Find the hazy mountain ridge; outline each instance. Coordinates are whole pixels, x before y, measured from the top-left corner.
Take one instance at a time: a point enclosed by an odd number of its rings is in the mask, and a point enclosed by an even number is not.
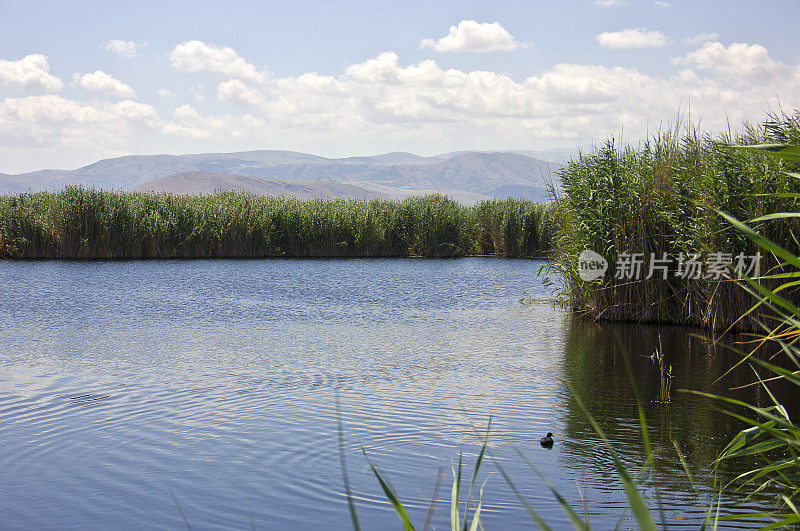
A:
[[[209,194],[224,190],[264,195],[291,197],[302,199],[324,198],[329,199],[374,199],[378,198],[389,199],[401,199],[406,197],[436,191],[392,187],[372,183],[360,182],[349,183],[330,181],[291,181],[267,179],[256,177],[200,171],[190,171],[176,174],[151,181],[139,186],[134,190],[144,192],[166,192],[175,194],[196,195]],[[450,191],[451,196],[463,203],[472,204],[490,197],[485,195],[457,191]]]
[[[152,181],[188,172],[216,172],[216,184],[223,186],[246,186],[232,177],[251,177],[284,183],[289,181],[348,183],[374,194],[377,186],[391,189],[391,197],[398,193],[393,189],[409,189],[415,191],[463,192],[471,196],[494,196],[506,187],[513,186],[535,200],[547,200],[547,183],[553,180],[553,173],[559,166],[520,153],[500,152],[468,152],[428,157],[402,152],[388,153],[374,156],[334,159],[290,151],[261,150],[247,152],[176,155],[134,155],[102,160],[75,170],[44,170],[16,175],[0,175],[0,194],[60,189],[69,184],[106,189],[134,190]],[[173,181],[174,186],[187,186],[186,177]],[[344,193],[362,193],[355,189],[339,188]],[[278,189],[286,189],[285,184],[275,185]],[[258,189],[270,188],[261,182]]]

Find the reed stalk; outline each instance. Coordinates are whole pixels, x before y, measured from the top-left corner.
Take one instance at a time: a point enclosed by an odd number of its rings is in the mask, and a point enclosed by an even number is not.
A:
[[[612,138],[593,154],[583,155],[565,165],[559,173],[565,197],[561,203],[560,226],[553,244],[556,265],[565,278],[565,293],[575,311],[597,320],[694,325],[723,330],[732,325],[743,330],[759,329],[753,315],[738,319],[750,306],[749,295],[727,279],[678,277],[674,265],[665,280],[659,274],[647,279],[647,260],[652,257],[700,254],[705,273],[712,252],[754,256],[760,248],[708,209],[714,207],[742,220],[757,220],[754,226],[771,240],[797,253],[800,218],[792,217],[773,224],[762,217],[778,211],[800,212],[800,180],[784,172],[797,171],[800,165],[790,160],[766,157],[760,152],[730,149],[732,143],[747,145],[775,142],[797,144],[800,139],[800,113],[772,116],[758,126],[745,125],[740,134],[704,135],[698,129],[672,130],[660,133],[637,147],[617,145]],[[589,248],[607,259],[610,268],[601,280],[585,283],[578,274],[578,254]],[[640,253],[646,259],[639,278],[617,278],[616,264],[623,253]],[[780,262],[767,252],[762,257],[761,272],[780,266]]]
[[[0,258],[50,259],[255,258],[282,257],[314,258],[385,257],[445,257],[475,255],[518,257],[543,256],[549,251],[557,216],[555,203],[541,204],[522,199],[490,200],[469,207],[442,195],[431,195],[400,200],[303,200],[229,192],[200,196],[102,191],[70,186],[59,192],[44,192],[0,197]]]

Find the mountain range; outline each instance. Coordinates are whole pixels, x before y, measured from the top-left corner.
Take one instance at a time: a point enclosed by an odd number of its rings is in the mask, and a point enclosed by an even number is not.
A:
[[[480,152],[476,151],[457,152],[427,157],[401,152],[362,157],[330,158],[290,151],[261,150],[244,152],[177,155],[134,155],[102,160],[75,170],[43,170],[15,175],[0,174],[0,194],[57,190],[71,184],[110,190],[162,191],[187,194],[211,193],[223,189],[237,190],[266,195],[284,195],[302,198],[319,197],[398,198],[430,192],[446,193],[465,203],[471,203],[490,197],[525,197],[539,201],[548,200],[548,185],[556,180],[554,173],[562,159],[547,152],[511,151]],[[533,154],[557,160],[549,163]]]

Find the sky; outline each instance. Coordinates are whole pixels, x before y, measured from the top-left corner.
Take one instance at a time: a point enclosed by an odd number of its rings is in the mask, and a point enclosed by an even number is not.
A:
[[[461,150],[590,148],[613,135],[621,142],[635,142],[681,123],[719,132],[764,119],[767,112],[800,108],[800,0],[751,1],[591,0],[568,2],[539,1],[337,2],[172,2],[0,1],[0,173],[17,173],[47,168],[73,169],[101,159],[131,154],[223,152],[279,148],[338,158],[403,150],[425,155]]]

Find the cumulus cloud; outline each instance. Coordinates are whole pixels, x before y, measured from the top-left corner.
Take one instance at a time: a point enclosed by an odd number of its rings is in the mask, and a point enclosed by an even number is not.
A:
[[[98,70],[94,72],[81,75],[76,73],[73,77],[73,84],[84,88],[91,91],[100,92],[113,96],[124,98],[132,98],[136,97],[136,93],[132,88],[121,81],[106,73]]]
[[[428,47],[440,52],[465,52],[482,53],[498,51],[507,51],[516,49],[521,45],[510,33],[497,22],[489,23],[480,23],[474,20],[462,20],[455,26],[451,26],[447,35],[436,40],[427,38],[422,40],[420,44],[421,48]]]
[[[72,150],[83,148],[88,154],[126,145],[135,137],[148,137],[162,128],[163,122],[152,106],[128,100],[113,103],[103,102],[87,104],[67,99],[57,95],[42,95],[20,98],[5,98],[0,104],[0,151],[14,153],[13,145],[24,146],[27,153]]]
[[[159,97],[166,98],[171,98],[176,97],[176,94],[166,89],[158,89],[157,93]]]
[[[701,70],[705,70],[733,82],[746,83],[766,83],[773,82],[781,76],[790,77],[800,77],[800,69],[796,66],[792,68],[784,64],[771,59],[766,48],[757,44],[733,43],[727,47],[718,42],[705,42],[702,47],[683,56],[672,60],[673,64],[690,66]]]
[[[206,140],[225,140],[229,139],[240,140],[256,137],[263,133],[266,126],[264,121],[249,114],[238,116],[231,115],[213,116],[204,116],[195,108],[189,105],[181,105],[172,112],[173,119],[165,124],[163,130],[164,134],[193,139]]]
[[[684,43],[689,46],[694,46],[710,41],[715,41],[719,40],[719,35],[716,33],[707,32],[709,33],[701,33],[697,35],[685,38]]]
[[[670,77],[651,76],[632,68],[579,64],[558,64],[537,76],[519,80],[500,72],[444,69],[431,60],[403,66],[395,53],[387,52],[344,69],[343,73],[335,76],[312,73],[273,80],[268,96],[259,108],[272,128],[291,134],[309,135],[318,131],[321,139],[347,132],[348,138],[371,138],[377,135],[398,139],[414,134],[416,139],[441,143],[443,138],[467,137],[470,144],[493,135],[500,143],[509,139],[586,139],[617,131],[622,124],[628,130],[644,130],[649,122],[672,116],[684,105],[691,104],[693,117],[701,117],[708,128],[724,128],[728,117],[735,121],[745,115],[758,116],[776,96],[788,97],[800,91],[800,76],[767,87],[754,85],[734,87],[711,71],[699,73],[687,68]]]
[[[663,101],[664,81],[651,78],[634,70],[590,65],[560,64],[541,75],[517,81],[505,74],[486,71],[467,72],[454,69],[442,69],[431,59],[407,66],[400,65],[397,54],[386,52],[374,58],[347,68],[344,74],[336,77],[311,74],[279,80],[273,91],[275,98],[268,102],[266,108],[271,118],[279,123],[298,123],[306,121],[313,126],[326,122],[349,127],[371,124],[378,126],[429,123],[452,124],[456,127],[492,123],[538,124],[551,131],[562,123],[569,129],[568,116],[584,113],[603,116],[625,106],[631,109],[648,101]],[[669,101],[673,105],[680,103],[678,98]]]
[[[19,60],[0,60],[0,81],[6,85],[25,90],[38,90],[48,92],[57,92],[63,87],[63,81],[49,73],[49,64],[46,56],[39,54],[30,54]]]
[[[635,29],[626,29],[619,31],[602,33],[596,36],[596,40],[601,46],[616,49],[630,49],[660,47],[666,45],[667,40],[664,34],[659,31],[649,31],[644,28],[639,28]]]
[[[264,95],[256,89],[249,88],[241,80],[229,80],[219,84],[217,92],[218,99],[222,101],[228,101],[248,105],[261,105],[266,101]]]
[[[161,118],[152,107],[128,99],[118,102],[78,102],[51,95],[0,101],[0,158],[14,155],[23,145],[28,156],[35,146],[53,150],[69,145],[83,145],[86,160],[101,150],[121,149],[138,152],[132,139],[142,138],[157,145],[178,145],[197,150],[223,146],[238,149],[273,143],[317,152],[335,145],[338,151],[348,151],[356,143],[414,150],[448,149],[466,145],[493,147],[541,143],[578,143],[616,133],[622,125],[632,141],[651,124],[672,117],[682,106],[691,105],[692,117],[710,130],[720,130],[746,116],[757,120],[775,98],[790,102],[800,91],[800,65],[787,65],[774,61],[759,45],[709,43],[674,60],[680,67],[671,75],[650,75],[633,68],[571,63],[556,64],[534,76],[519,78],[497,71],[444,68],[432,60],[404,64],[395,52],[385,52],[350,65],[335,75],[310,72],[295,76],[271,77],[258,83],[228,77],[216,85],[216,96],[221,101],[246,105],[246,111],[206,111],[217,102],[208,101],[196,108],[188,94],[176,102],[174,112]],[[30,155],[18,165],[31,165]]]
[[[261,82],[265,77],[265,72],[261,71],[238,55],[231,47],[222,47],[196,40],[190,40],[175,46],[168,56],[173,67],[179,71],[189,73],[204,73],[218,75],[248,81]]]
[[[127,41],[115,39],[111,39],[103,43],[101,47],[107,51],[126,58],[132,58],[136,56],[138,52],[138,49],[147,45],[145,42],[140,44],[133,41]]]

